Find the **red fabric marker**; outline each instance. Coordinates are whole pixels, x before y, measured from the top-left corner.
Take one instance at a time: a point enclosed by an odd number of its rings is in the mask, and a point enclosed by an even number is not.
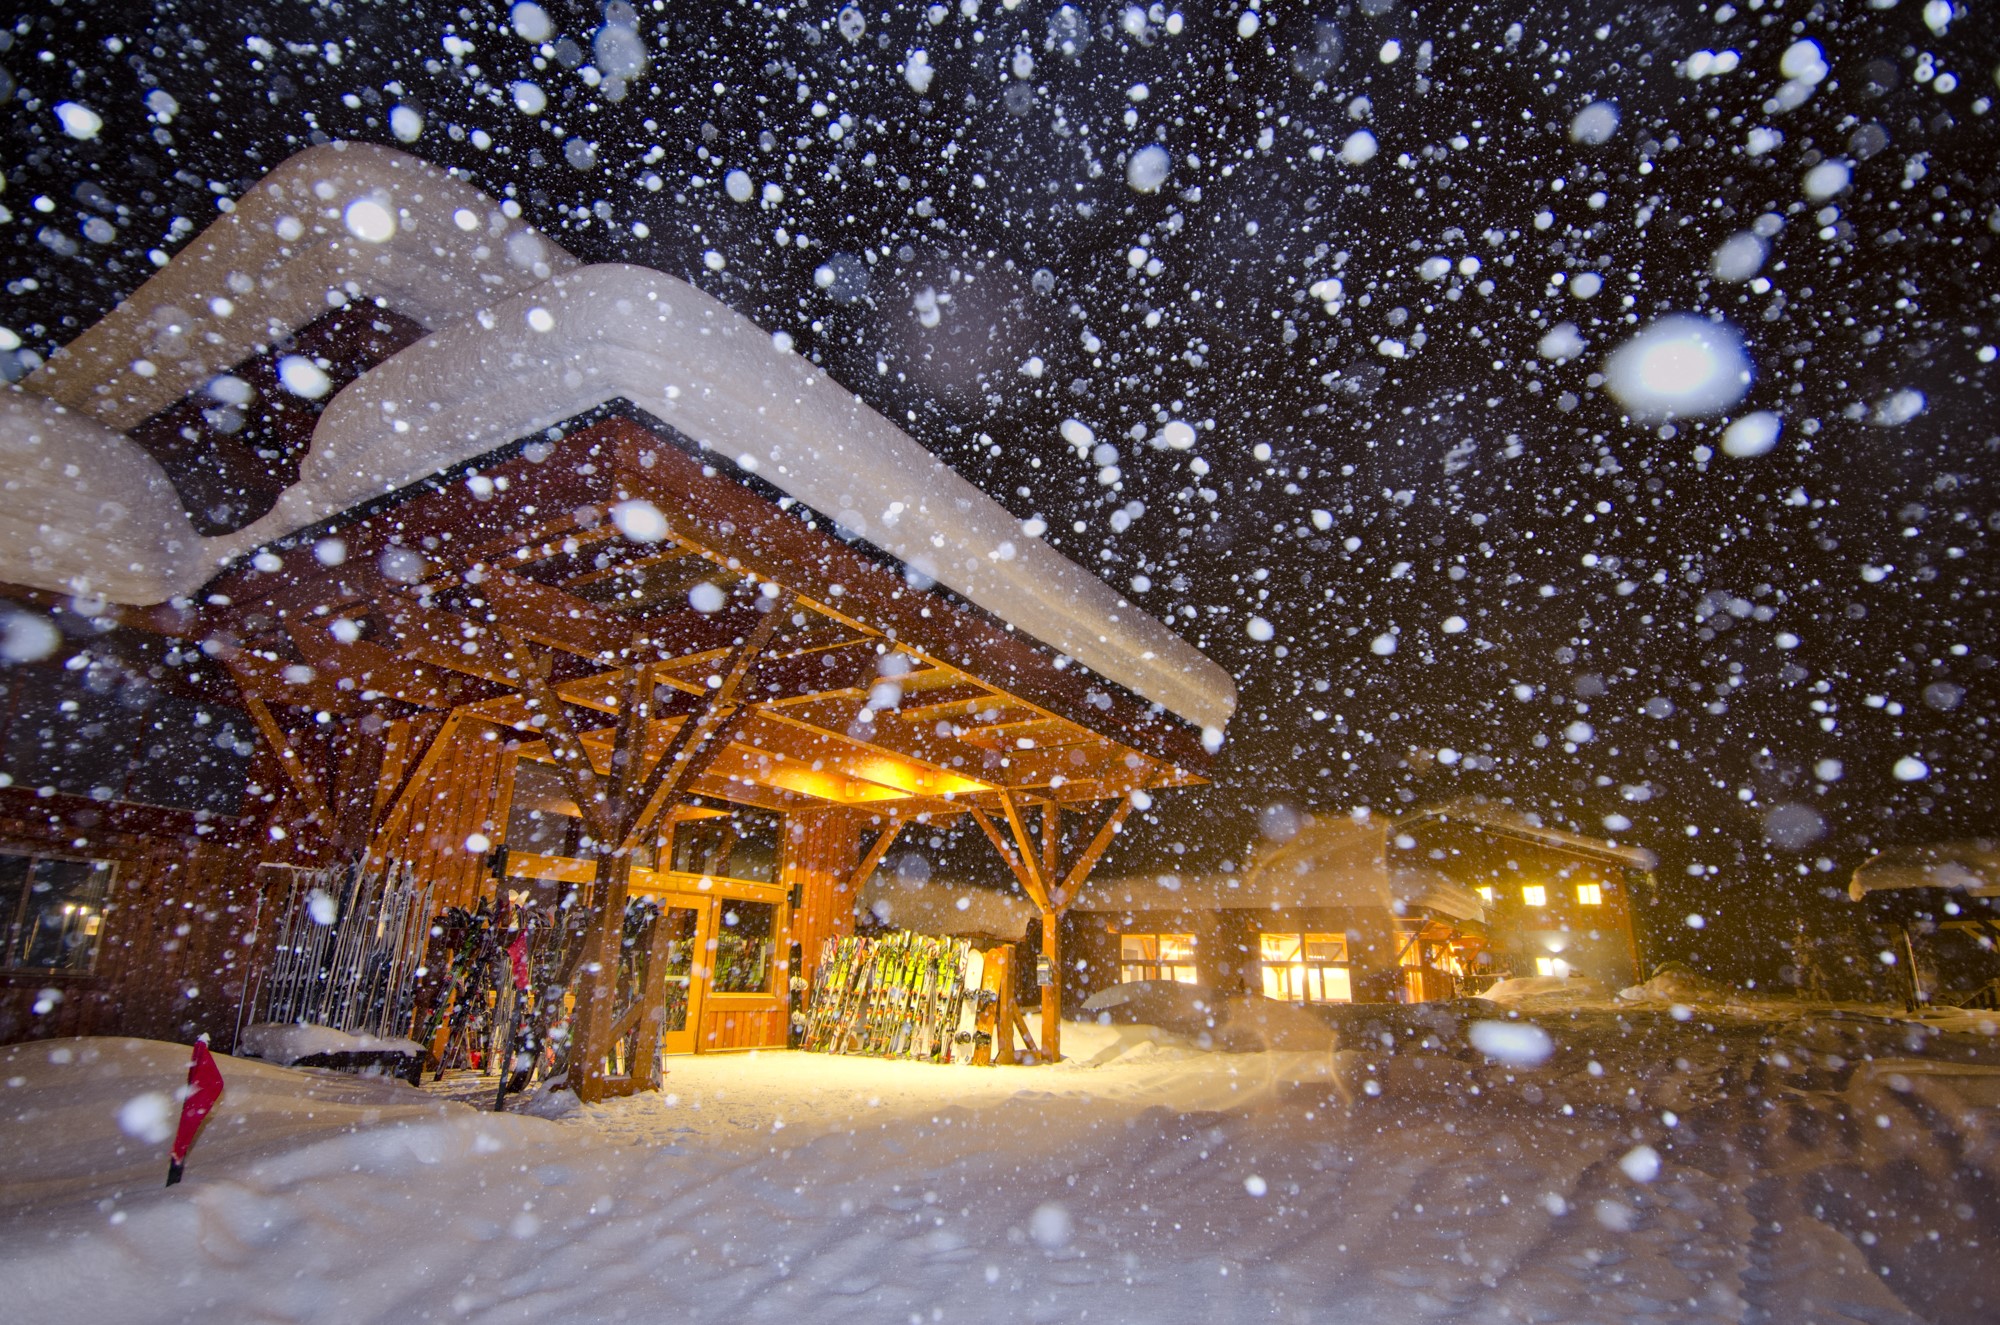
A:
[[[207,1116],[224,1091],[224,1080],[208,1047],[208,1036],[202,1035],[195,1044],[188,1074],[189,1094],[185,1100],[173,1147],[167,1185],[172,1186],[181,1181],[185,1160]]]

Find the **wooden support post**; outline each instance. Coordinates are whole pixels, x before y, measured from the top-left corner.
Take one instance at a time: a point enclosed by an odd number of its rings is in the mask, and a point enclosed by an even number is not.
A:
[[[999,1065],[1014,1065],[1017,1060],[1014,1043],[1014,1026],[1020,1015],[1016,999],[1015,982],[1015,945],[1003,944],[989,950],[986,957],[987,962],[998,962],[997,1000],[992,1038],[992,1063]]]
[[[545,668],[531,661],[525,641],[510,632],[507,637],[529,693],[548,714],[546,730],[553,750],[571,749],[575,756],[564,759],[581,809],[587,793],[599,800],[600,813],[585,816],[594,840],[597,884],[592,904],[592,921],[579,973],[577,1001],[582,1013],[573,1019],[569,1059],[572,1084],[580,1100],[588,1102],[640,1088],[645,1082],[630,1075],[614,1079],[604,1071],[604,1060],[613,1048],[619,960],[634,849],[719,757],[748,711],[740,693],[751,669],[789,612],[793,597],[787,592],[773,601],[736,651],[702,709],[684,720],[656,765],[641,772],[651,726],[650,664],[636,665],[625,677],[608,787],[595,773],[547,680]],[[648,973],[636,1014],[641,1025],[657,1025],[653,1014],[665,991]]]
[[[594,1102],[612,1093],[603,1062],[611,1047],[611,1030],[632,861],[629,851],[600,851],[596,853],[597,879],[593,908],[597,922],[590,928],[581,968],[576,1010],[572,1013],[569,1061],[569,1083],[581,1101]]]
[[[1020,1035],[1023,1045],[1031,1056],[1040,1061],[1046,1061],[1036,1043],[1026,1019],[1016,1003],[1014,1011],[1014,1026]]]
[[[1061,911],[1051,909],[1042,911],[1042,957],[1047,967],[1047,982],[1041,986],[1043,1061],[1052,1063],[1060,1061],[1060,1042],[1062,959],[1060,936]]]
[[[861,889],[879,865],[902,831],[908,820],[896,815],[890,815],[851,876],[847,890],[850,895],[858,896]]]
[[[1063,970],[1060,931],[1061,919],[1092,869],[1116,837],[1133,806],[1129,796],[1120,796],[1108,811],[1088,844],[1064,872],[1061,868],[1061,807],[1054,802],[1043,802],[1039,848],[1030,835],[1013,793],[1001,792],[1001,808],[1010,830],[1004,835],[989,813],[975,805],[970,812],[1041,913],[1042,927],[1041,951],[1049,972],[1049,982],[1039,988],[1042,1011],[1042,1059],[1046,1062],[1060,1061],[1060,1032]]]
[[[1049,982],[1041,988],[1042,1028],[1040,1059],[1049,1063],[1060,1062],[1060,1032],[1063,970],[1060,940],[1060,926],[1066,899],[1057,890],[1056,880],[1061,877],[1060,861],[1061,841],[1061,806],[1052,799],[1042,805],[1042,877],[1051,905],[1042,912],[1043,954],[1048,966]]]

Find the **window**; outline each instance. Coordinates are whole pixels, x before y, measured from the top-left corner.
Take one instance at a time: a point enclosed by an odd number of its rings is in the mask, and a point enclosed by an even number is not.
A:
[[[1523,902],[1529,907],[1545,907],[1547,903],[1546,889],[1544,885],[1525,885],[1522,889]]]
[[[1587,882],[1576,885],[1577,902],[1583,906],[1598,906],[1602,904],[1602,893],[1601,886],[1594,882]]]
[[[1260,954],[1263,990],[1267,997],[1292,1002],[1352,1002],[1352,989],[1345,935],[1321,933],[1285,934],[1268,933],[1260,935]]]
[[[66,859],[8,853],[0,854],[0,937],[6,941],[1,968],[87,974],[94,966],[113,869],[112,862]]]
[[[1159,981],[1192,984],[1197,982],[1194,950],[1195,940],[1192,934],[1127,934],[1120,936],[1120,982]]]
[[[724,900],[719,907],[711,990],[718,993],[766,993],[770,989],[775,923],[775,905],[770,903]]]
[[[782,821],[780,815],[733,806],[729,812],[679,821],[673,827],[671,855],[672,869],[678,872],[757,882],[777,882]]]
[[[1565,959],[1542,956],[1535,959],[1537,975],[1547,977],[1567,978],[1571,970],[1570,964]]]
[[[1477,886],[1476,891],[1485,902],[1492,904],[1496,898],[1496,889],[1490,885]]]

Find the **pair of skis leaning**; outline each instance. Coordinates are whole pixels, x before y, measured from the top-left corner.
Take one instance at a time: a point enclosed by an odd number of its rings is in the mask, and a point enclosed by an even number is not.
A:
[[[980,1038],[981,1006],[997,996],[985,989],[984,956],[968,942],[900,931],[877,938],[854,936],[829,940],[823,945],[806,1022],[803,1047],[808,1051],[940,1062],[972,1060]]]

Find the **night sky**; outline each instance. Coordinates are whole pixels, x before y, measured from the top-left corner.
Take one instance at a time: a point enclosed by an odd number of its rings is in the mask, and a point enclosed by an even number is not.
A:
[[[1778,936],[1880,846],[2000,832],[1987,771],[1995,755],[1999,289],[2000,27],[1945,4],[1337,4],[1277,11],[966,1],[948,6],[592,5],[34,5],[4,36],[0,344],[11,377],[92,323],[270,167],[314,140],[372,139],[462,171],[588,261],[635,261],[693,281],[805,352],[1002,503],[1230,669],[1244,694],[1211,790],[1164,796],[1103,869],[1214,868],[1299,812],[1398,812],[1475,793],[1660,854],[1654,949],[1753,973],[1773,963],[1745,935]],[[1638,419],[1606,386],[1606,356],[1669,315],[1721,320],[1713,337],[1740,336],[1751,383],[1707,413]]]

